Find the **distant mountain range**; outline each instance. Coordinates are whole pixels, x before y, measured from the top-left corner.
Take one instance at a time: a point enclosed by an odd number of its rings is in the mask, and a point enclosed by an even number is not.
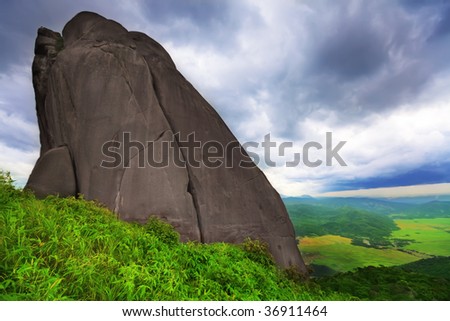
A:
[[[426,203],[434,201],[450,202],[450,195],[436,195],[432,196],[428,196],[414,197],[409,197],[389,198],[383,198],[383,201],[384,200],[403,203],[420,204]]]
[[[285,205],[299,204],[303,204],[333,208],[351,207],[357,209],[368,211],[373,213],[384,214],[393,216],[414,218],[417,217],[427,218],[436,217],[450,217],[450,196],[440,196],[440,198],[432,197],[403,198],[391,199],[362,198],[356,197],[319,197],[315,198],[308,195],[304,195],[300,197],[291,197],[283,198]]]

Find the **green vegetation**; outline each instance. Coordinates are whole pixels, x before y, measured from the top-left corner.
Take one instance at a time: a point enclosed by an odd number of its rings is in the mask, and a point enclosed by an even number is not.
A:
[[[447,301],[450,300],[450,279],[443,277],[436,277],[427,275],[410,270],[406,267],[373,267],[359,268],[354,272],[341,273],[334,276],[321,278],[317,280],[321,287],[327,289],[351,294],[363,300],[443,300]],[[429,261],[431,265],[439,266],[439,262],[433,261]]]
[[[387,216],[356,209],[350,207],[334,208],[330,208],[323,206],[292,203],[287,203],[287,208],[295,229],[297,236],[309,236],[338,235],[353,239],[353,243],[359,245],[376,247],[389,245],[388,237],[398,228],[392,219]]]
[[[450,218],[434,218],[430,219],[395,220],[395,221],[400,228],[400,230],[392,232],[392,238],[396,239],[407,240],[409,244],[404,245],[403,248],[410,251],[415,251],[431,255],[442,256],[450,256]]]
[[[435,277],[438,277],[450,279],[450,257],[434,257],[436,258],[425,259],[400,266],[403,270],[411,272],[415,272]]]
[[[300,243],[300,248],[307,263],[317,265],[319,265],[316,275],[320,276],[325,275],[330,275],[329,271],[322,271],[322,266],[327,266],[333,270],[341,272],[350,271],[358,267],[375,266],[391,266],[404,264],[433,256],[450,256],[450,232],[450,218],[435,218],[431,219],[397,220],[395,221],[401,229],[393,232],[390,241],[396,246],[388,246],[381,248],[369,248],[355,245],[355,242],[347,238],[335,235],[328,235],[317,237],[302,237]]]
[[[285,200],[287,208],[292,219],[296,232],[300,239],[300,246],[303,256],[310,267],[317,283],[324,289],[346,293],[362,300],[450,300],[450,257],[430,257],[435,255],[450,256],[450,201],[433,201],[421,204],[395,202],[362,198],[327,198],[321,199],[301,198]]]
[[[300,240],[300,248],[305,259],[313,271],[315,281],[324,289],[346,293],[362,300],[450,300],[450,227],[450,201],[434,201],[422,204],[408,204],[379,200],[354,198],[346,199],[329,198],[323,199],[303,198],[286,200],[286,205]],[[429,257],[440,255],[448,257]],[[393,222],[392,218],[401,218]]]
[[[344,272],[351,271],[357,268],[372,266],[394,266],[408,263],[435,256],[450,256],[450,218],[446,217],[446,202],[431,202],[424,204],[402,204],[399,208],[405,213],[407,209],[410,214],[402,214],[403,217],[418,215],[417,209],[432,209],[432,215],[424,213],[424,217],[436,217],[440,212],[443,218],[401,219],[393,221],[390,215],[372,213],[347,207],[335,207],[345,204],[345,200],[322,200],[321,203],[331,203],[334,207],[321,206],[316,199],[305,199],[304,202],[317,202],[313,205],[292,200],[286,204],[297,234],[300,240],[300,248],[306,261],[311,267],[315,276],[321,276],[332,275],[338,272]],[[367,207],[371,205],[368,199],[351,199],[352,204]],[[390,202],[374,200],[372,206],[379,211]]]
[[[301,238],[300,247],[302,254],[307,263],[328,267],[335,271],[343,272],[353,270],[359,267],[374,266],[391,266],[403,264],[415,261],[426,256],[419,256],[406,253],[392,249],[379,249],[362,247],[351,244],[351,239],[333,235],[327,235],[316,237],[307,237]],[[328,274],[327,271],[323,274],[319,274],[321,270],[316,270],[315,275],[320,276]]]
[[[432,201],[422,204],[417,204],[406,209],[401,210],[393,212],[394,213],[389,215],[394,219],[399,218],[407,219],[420,218],[450,218],[450,201]]]
[[[179,242],[178,235],[171,226],[153,218],[144,226],[119,221],[112,212],[93,203],[81,199],[49,197],[44,200],[38,200],[32,195],[14,188],[8,175],[0,174],[0,300],[346,300],[352,296],[323,291],[313,283],[306,284],[294,280],[296,274],[279,271],[266,252],[263,243],[248,241],[241,245],[184,243]]]
[[[219,243],[206,245],[192,242],[181,243],[178,235],[171,226],[155,218],[150,219],[146,225],[131,224],[118,220],[114,214],[97,204],[82,199],[49,197],[39,201],[31,194],[14,188],[10,176],[0,173],[0,300],[349,300],[450,300],[450,257],[427,258],[423,253],[448,255],[450,218],[397,220],[400,230],[394,230],[388,217],[378,214],[378,220],[370,213],[349,208],[329,208],[317,206],[295,206],[294,223],[298,229],[305,222],[303,233],[312,235],[302,237],[300,245],[304,256],[318,275],[334,275],[315,279],[306,283],[291,271],[281,271],[275,267],[264,243],[249,240],[239,245]],[[370,248],[365,244],[381,238],[396,244],[397,248]],[[362,246],[355,245],[355,240],[363,242]],[[313,226],[315,219],[320,224]]]

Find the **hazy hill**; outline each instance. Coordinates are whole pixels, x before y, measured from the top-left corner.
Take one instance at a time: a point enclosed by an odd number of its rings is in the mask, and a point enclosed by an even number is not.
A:
[[[396,200],[391,200],[371,198],[359,198],[353,197],[347,198],[329,197],[323,198],[301,197],[291,197],[282,199],[288,207],[289,205],[302,204],[320,206],[337,209],[346,206],[375,213],[389,215],[393,215],[412,218],[421,217],[425,218],[440,217],[450,217],[450,201],[442,201],[438,200],[430,201],[426,198],[419,198],[415,203],[412,197],[404,200],[400,199]]]
[[[338,208],[346,206],[352,207],[358,209],[369,211],[374,213],[387,214],[408,210],[415,205],[389,201],[370,198],[359,198],[353,197],[349,198],[339,197],[322,197],[320,198],[285,198],[284,200],[285,204],[298,204],[319,205],[328,207],[333,208]]]
[[[422,204],[434,201],[450,202],[450,194],[448,195],[429,195],[425,196],[407,197],[386,198],[382,198],[382,200],[404,203],[417,204]]]

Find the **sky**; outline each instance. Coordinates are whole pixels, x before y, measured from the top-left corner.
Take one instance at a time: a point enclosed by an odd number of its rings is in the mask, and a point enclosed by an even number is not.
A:
[[[337,1],[191,0],[140,1],[96,0],[67,1],[47,0],[25,1],[2,0],[0,4],[0,162],[0,169],[10,171],[19,186],[25,183],[39,155],[39,138],[31,76],[31,65],[37,28],[43,26],[60,32],[65,23],[81,10],[93,11],[121,23],[126,29],[145,32],[165,47],[181,72],[215,108],[241,143],[253,141],[261,144],[267,134],[279,145],[284,142],[292,142],[292,147],[283,154],[274,152],[270,156],[277,166],[272,167],[262,162],[258,164],[274,187],[284,196],[313,195],[346,191],[345,196],[357,194],[348,191],[386,189],[401,196],[402,186],[413,186],[416,194],[428,193],[434,183],[441,194],[450,194],[450,25],[450,1],[419,0]],[[345,141],[338,152],[346,166],[333,159],[331,166],[326,165],[326,132],[332,133],[332,148]],[[325,147],[320,150],[310,148],[309,160],[324,160],[321,166],[309,167],[304,164],[303,147],[309,142],[316,142]],[[286,162],[293,161],[295,153],[300,153],[303,161],[296,166],[286,167]],[[262,147],[252,151],[264,156]]]

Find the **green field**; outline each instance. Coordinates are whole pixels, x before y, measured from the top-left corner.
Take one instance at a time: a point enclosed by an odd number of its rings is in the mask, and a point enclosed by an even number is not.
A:
[[[412,242],[400,248],[378,249],[352,245],[351,239],[335,235],[328,235],[316,237],[303,237],[300,241],[300,248],[305,258],[307,264],[323,265],[337,271],[349,271],[358,267],[373,266],[394,266],[408,263],[432,256],[450,256],[450,218],[436,218],[432,219],[419,219],[397,220],[395,222],[401,229],[393,232],[391,238],[407,240]]]
[[[417,219],[395,220],[396,224],[400,227],[400,230],[395,231],[391,234],[393,238],[409,240],[413,240],[413,242],[408,245],[404,246],[404,249],[415,251],[431,255],[442,256],[450,256],[450,218],[435,218],[431,219]]]
[[[351,239],[333,235],[327,235],[318,237],[305,237],[301,239],[300,244],[301,251],[308,265],[312,263],[327,266],[334,270],[343,272],[352,270],[358,267],[373,266],[391,266],[409,263],[427,257],[419,254],[409,254],[393,249],[380,249],[368,248],[351,244]]]

